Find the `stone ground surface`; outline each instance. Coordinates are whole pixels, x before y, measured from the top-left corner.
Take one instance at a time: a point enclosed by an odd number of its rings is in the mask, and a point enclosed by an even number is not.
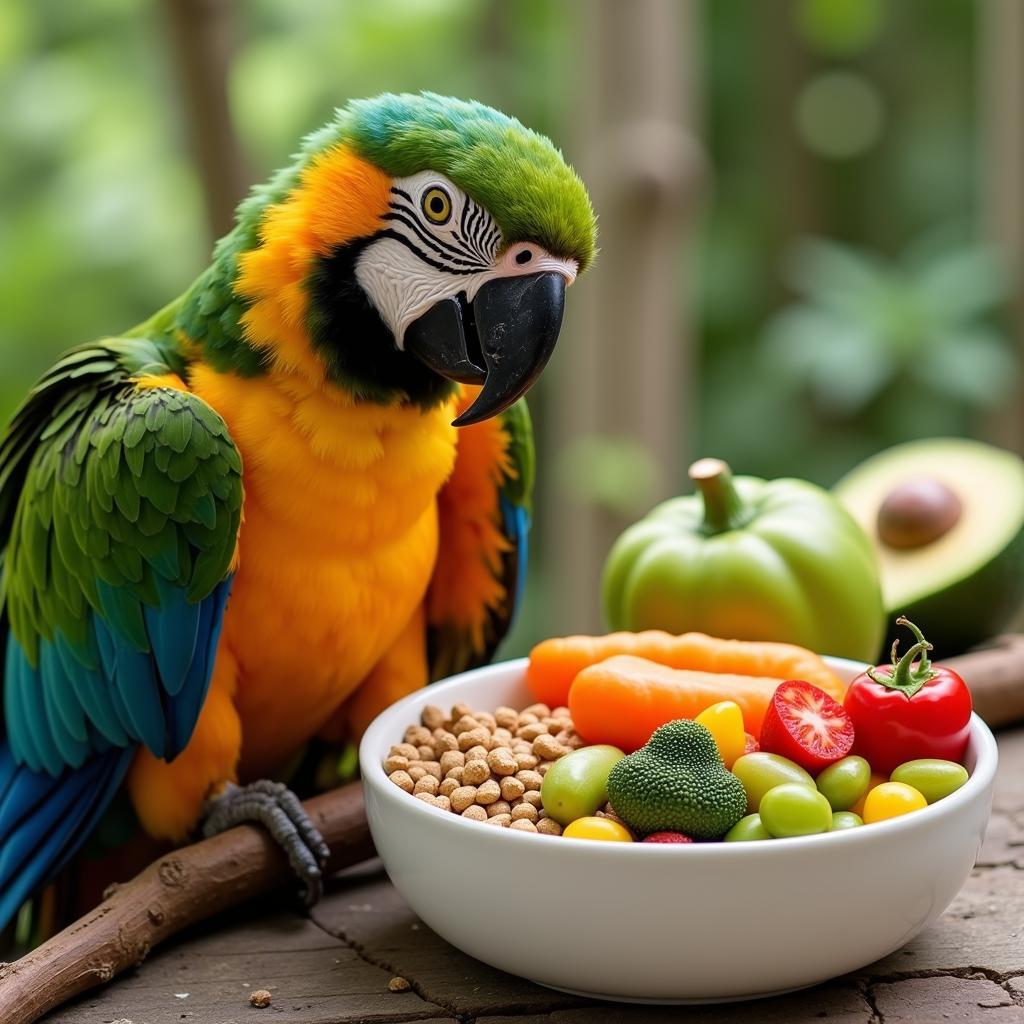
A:
[[[654,1024],[751,1024],[801,1024],[827,1019],[852,1024],[977,1021],[987,1024],[1024,1024],[1024,730],[1000,734],[1001,767],[989,832],[975,871],[941,921],[898,952],[860,972],[796,994],[753,1003],[687,1008],[634,1007],[594,1002],[550,991],[484,966],[449,946],[416,919],[375,863],[362,866],[336,879],[309,918],[275,900],[192,931],[154,952],[141,968],[47,1017],[46,1024],[322,1024],[458,1021],[462,1024]],[[265,1010],[251,1007],[248,994],[255,989],[269,989],[273,1001]],[[409,991],[389,992],[388,982],[397,975],[409,980]]]

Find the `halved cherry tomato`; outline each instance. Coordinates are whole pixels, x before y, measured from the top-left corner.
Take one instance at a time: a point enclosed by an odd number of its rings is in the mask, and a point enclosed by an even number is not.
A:
[[[847,755],[854,742],[854,726],[844,708],[824,691],[803,680],[791,680],[781,684],[775,691],[766,711],[760,738],[761,749],[785,756],[813,774],[821,772],[824,768]]]

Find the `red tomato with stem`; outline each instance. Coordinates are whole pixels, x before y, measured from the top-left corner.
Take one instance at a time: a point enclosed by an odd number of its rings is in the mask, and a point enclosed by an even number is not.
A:
[[[958,762],[962,761],[969,735],[972,702],[969,690],[961,677],[949,669],[932,665],[927,656],[932,647],[917,627],[902,616],[895,621],[912,631],[916,641],[901,658],[897,658],[898,642],[893,644],[891,665],[868,669],[851,683],[844,700],[844,705],[853,722],[855,731],[854,752],[868,760],[873,770],[887,775],[902,762],[922,758],[937,758]]]

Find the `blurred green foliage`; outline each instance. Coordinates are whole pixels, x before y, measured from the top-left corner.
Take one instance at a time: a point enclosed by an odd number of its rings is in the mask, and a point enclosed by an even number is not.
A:
[[[929,0],[706,0],[698,39],[687,48],[700,56],[703,133],[712,173],[696,256],[700,347],[696,434],[688,454],[726,457],[740,473],[799,475],[828,484],[877,447],[927,433],[972,433],[1003,400],[1015,369],[999,318],[1004,282],[968,227],[978,219],[978,4]],[[210,245],[201,191],[190,154],[168,34],[157,0],[0,0],[0,415],[1,421],[60,350],[136,323],[183,289],[207,261]],[[300,135],[321,125],[345,99],[384,90],[428,88],[490,101],[554,137],[574,156],[574,104],[584,3],[565,0],[252,0],[230,5],[239,40],[228,83],[231,107],[253,182],[288,160]],[[625,440],[587,440],[554,465],[567,486],[617,515],[639,515],[649,504],[658,468]],[[534,573],[526,607],[542,608],[543,577]],[[534,403],[542,429],[547,398],[543,384]],[[542,623],[526,623],[521,635],[543,632]]]

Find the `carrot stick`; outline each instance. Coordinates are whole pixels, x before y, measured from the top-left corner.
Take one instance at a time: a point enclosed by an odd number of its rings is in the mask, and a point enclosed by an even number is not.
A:
[[[803,679],[842,699],[843,685],[819,656],[801,647],[790,644],[756,641],[724,640],[693,632],[677,636],[663,631],[650,630],[636,633],[620,632],[599,636],[573,636],[546,640],[533,648],[527,671],[527,684],[536,698],[552,707],[565,705],[574,679],[582,669],[618,655],[629,655],[650,660],[671,668],[771,678],[776,680]]]
[[[629,752],[643,746],[658,727],[677,718],[693,719],[706,708],[720,701],[730,700],[738,704],[743,713],[745,730],[758,737],[768,704],[781,678],[670,668],[652,661],[627,655],[619,655],[583,669],[577,676],[569,692],[568,704],[576,731],[589,743],[611,744]],[[835,676],[825,690],[841,701],[844,686]]]

